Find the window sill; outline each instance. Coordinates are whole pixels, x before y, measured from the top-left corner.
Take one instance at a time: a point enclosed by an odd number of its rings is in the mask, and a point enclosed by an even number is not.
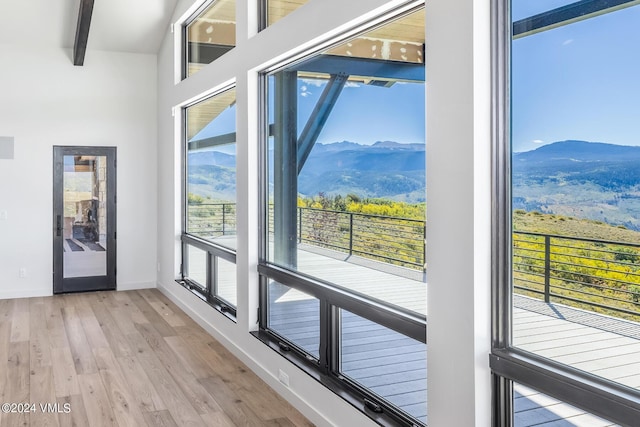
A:
[[[176,282],[213,308],[227,318],[237,324],[236,312],[236,308],[226,304],[218,299],[214,297],[207,296],[204,290],[198,286],[185,279],[176,279]]]

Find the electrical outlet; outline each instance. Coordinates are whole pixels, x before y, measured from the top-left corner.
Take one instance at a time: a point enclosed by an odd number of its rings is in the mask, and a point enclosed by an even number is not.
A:
[[[21,278],[25,278],[27,276],[27,272],[26,268],[20,268],[19,271],[19,277]]]
[[[8,212],[5,210],[1,210],[0,213],[0,220],[7,220],[8,218]]]
[[[160,272],[161,271],[161,267],[160,263],[157,263],[157,272]]]
[[[279,369],[279,371],[278,378],[281,383],[288,387],[289,387],[289,377],[283,370]]]

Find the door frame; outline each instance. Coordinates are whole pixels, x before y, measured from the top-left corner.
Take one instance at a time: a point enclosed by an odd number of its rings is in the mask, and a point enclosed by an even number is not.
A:
[[[52,220],[53,228],[52,232],[53,248],[53,294],[99,290],[116,290],[116,239],[117,235],[116,222],[117,213],[116,208],[117,197],[116,192],[116,184],[117,148],[100,146],[53,146],[53,211]],[[106,202],[107,220],[106,276],[99,276],[64,278],[64,257],[63,253],[64,243],[64,157],[74,155],[106,156],[107,160],[107,198]]]

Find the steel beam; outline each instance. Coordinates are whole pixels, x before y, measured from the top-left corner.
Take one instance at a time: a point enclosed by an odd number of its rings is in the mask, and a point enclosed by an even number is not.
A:
[[[425,82],[425,68],[424,64],[384,60],[331,55],[322,54],[289,68],[291,70],[302,72],[331,74],[332,75],[340,74],[368,78],[375,80],[390,80],[408,82]]]
[[[525,18],[517,21],[513,23],[512,34],[514,39],[523,37],[562,26],[596,16],[639,4],[640,0],[582,0],[577,2]]]
[[[337,75],[332,75],[309,118],[298,140],[297,169],[299,175],[324,126],[344,87],[349,75],[339,74]]]
[[[274,258],[275,263],[293,268],[297,267],[297,224],[296,220],[297,208],[297,195],[298,191],[297,178],[297,71],[281,71],[275,75],[274,90],[274,102],[275,106],[274,117]]]

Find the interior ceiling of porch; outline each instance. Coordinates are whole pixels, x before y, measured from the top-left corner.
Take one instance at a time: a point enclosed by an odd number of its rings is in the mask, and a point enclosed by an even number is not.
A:
[[[362,59],[399,64],[422,64],[424,60],[425,34],[424,30],[425,14],[424,8],[391,22],[384,24],[348,41],[329,49],[323,54],[347,58]],[[235,34],[235,2],[228,0],[219,0],[189,27],[189,40],[205,45],[208,43],[233,45],[236,40],[224,35],[232,29]],[[223,111],[235,102],[235,94],[223,93],[210,102],[204,102],[195,108],[191,107],[187,120],[189,130],[187,136],[188,141],[205,127]],[[373,74],[360,71],[369,67],[358,67],[360,72],[348,72],[348,81],[366,84],[390,85],[403,79],[392,73],[387,76],[382,73]],[[286,15],[304,4],[307,0],[289,0],[285,1],[270,1],[269,13]],[[330,79],[330,72],[306,68],[298,71],[300,77],[326,80]],[[190,66],[193,72],[205,65],[193,63]],[[220,35],[214,40],[210,35],[214,33]]]

